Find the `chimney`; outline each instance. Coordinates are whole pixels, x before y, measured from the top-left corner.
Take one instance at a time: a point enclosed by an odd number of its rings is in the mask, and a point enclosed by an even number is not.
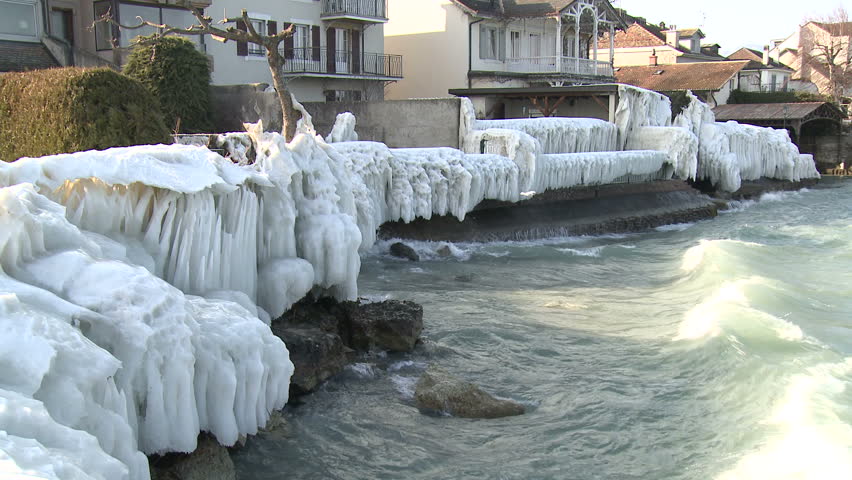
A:
[[[668,31],[667,29],[664,33],[666,34],[666,44],[677,47],[679,44],[680,39],[679,35],[679,31],[678,31],[676,26],[672,25]]]
[[[656,52],[653,48],[652,53],[652,54],[649,58],[649,66],[658,66],[658,57],[656,56]]]
[[[768,45],[765,45],[763,49],[763,55],[762,62],[765,66],[769,64],[769,52],[770,50]]]

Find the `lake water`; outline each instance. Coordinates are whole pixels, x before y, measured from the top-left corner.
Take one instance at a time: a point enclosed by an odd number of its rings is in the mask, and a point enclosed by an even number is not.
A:
[[[386,243],[363,259],[359,293],[374,298],[410,299],[424,305],[424,343],[413,355],[368,355],[299,405],[285,408],[286,428],[249,439],[248,445],[233,455],[240,479],[318,478],[341,479],[849,479],[852,473],[852,180],[801,192],[766,194],[757,202],[734,203],[732,209],[711,220],[630,235],[537,240],[526,242],[456,245],[449,259],[436,254],[439,244],[414,244],[425,258],[416,264],[381,255]],[[528,411],[522,416],[493,420],[476,420],[424,415],[412,404],[413,388],[418,376],[433,363],[500,396],[524,403]]]

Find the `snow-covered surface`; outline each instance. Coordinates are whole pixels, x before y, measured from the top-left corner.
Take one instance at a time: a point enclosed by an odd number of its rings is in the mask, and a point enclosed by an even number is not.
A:
[[[707,179],[723,191],[734,192],[741,187],[742,181],[756,180],[762,177],[783,180],[798,181],[805,179],[819,177],[812,156],[800,154],[797,146],[791,142],[787,130],[760,127],[732,122],[717,122],[709,106],[701,102],[690,93],[690,103],[674,121],[674,125],[692,132],[699,139],[697,179]]]
[[[351,112],[345,112],[337,115],[335,122],[330,133],[326,138],[327,143],[358,141],[358,136],[355,130],[356,118]]]
[[[656,92],[628,85],[619,84],[619,101],[615,114],[615,122],[618,132],[617,148],[612,150],[623,150],[629,148],[627,145],[635,130],[641,127],[653,126],[662,127],[671,125],[671,103],[668,97]]]
[[[507,129],[520,131],[528,134],[540,142],[543,154],[560,153],[601,152],[616,150],[617,130],[615,125],[606,121],[592,118],[577,118],[549,117],[547,118],[511,119],[501,120],[475,120],[475,130],[498,129]]]
[[[617,179],[628,176],[650,176],[662,171],[669,158],[665,152],[655,151],[623,151],[619,152],[596,152],[557,154],[546,154],[539,157],[535,186],[535,191],[543,191],[547,189],[569,187],[579,185],[595,185],[611,183]]]
[[[675,175],[682,179],[694,179],[697,173],[698,163],[698,138],[687,129],[675,127],[645,126],[636,128],[631,133],[626,146],[628,150],[655,150],[667,153],[668,157],[668,163],[673,166]]]
[[[741,181],[765,177],[795,180],[817,176],[811,156],[800,154],[783,131],[715,121],[709,109],[695,100],[670,127],[666,101],[647,92],[625,88],[618,126],[592,119],[475,120],[470,103],[462,101],[461,151],[451,148],[391,149],[376,141],[328,143],[316,134],[307,115],[299,122],[297,137],[288,145],[280,134],[263,132],[261,124],[249,126],[248,133],[222,136],[233,145],[229,160],[202,147],[186,145],[126,147],[0,163],[0,387],[0,473],[34,473],[46,478],[148,478],[146,453],[194,450],[199,431],[209,431],[225,446],[265,425],[271,411],[286,404],[292,368],[285,345],[270,332],[269,323],[310,292],[356,299],[360,250],[373,245],[380,224],[450,214],[461,220],[483,199],[514,201],[548,189],[671,176],[707,178],[727,190],[737,190]],[[253,165],[241,161],[238,152],[249,140],[257,154]],[[617,151],[617,131],[622,133],[628,151]]]

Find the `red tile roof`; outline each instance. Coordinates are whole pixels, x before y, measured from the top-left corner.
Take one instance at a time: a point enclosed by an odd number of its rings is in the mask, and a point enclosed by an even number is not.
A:
[[[617,68],[615,74],[618,82],[633,85],[647,89],[663,92],[672,91],[717,91],[724,87],[725,83],[746,66],[749,61],[715,61],[653,66],[633,66]]]

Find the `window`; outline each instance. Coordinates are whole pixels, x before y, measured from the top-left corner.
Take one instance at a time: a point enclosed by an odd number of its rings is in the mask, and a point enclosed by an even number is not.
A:
[[[95,25],[95,38],[96,50],[108,50],[112,49],[112,26],[98,21]],[[94,3],[94,20],[96,21],[103,16],[110,12],[110,1],[100,1]]]
[[[72,45],[74,44],[73,27],[73,13],[71,9],[53,8],[50,12],[50,30],[52,35],[65,41]]]
[[[694,36],[691,40],[691,51],[694,53],[700,53],[701,48],[700,45],[700,38]]]
[[[260,35],[267,35],[267,20],[257,19],[251,18],[250,22],[255,31]],[[264,48],[262,46],[252,43],[248,43],[248,55],[257,56],[265,56]]]
[[[33,37],[29,40],[34,40],[38,37],[36,9],[35,1],[30,0],[18,1],[14,1],[0,0],[0,11],[2,11],[2,15],[0,15],[0,36],[9,36],[13,39],[24,39],[19,37]]]
[[[505,60],[505,30],[497,28],[496,26],[484,25],[480,25],[480,59],[494,59]]]
[[[294,58],[299,59],[311,59],[311,29],[309,25],[295,25],[294,28],[293,40],[294,48]]]
[[[325,96],[327,102],[345,102],[343,101],[357,102],[362,100],[362,92],[358,90],[328,90],[324,92]]]
[[[770,89],[771,93],[776,91],[777,83],[777,75],[773,73],[770,77]]]
[[[541,57],[542,53],[542,49],[541,36],[540,34],[532,34],[532,32],[529,36],[530,44],[530,57]]]
[[[575,37],[572,33],[567,35],[563,36],[563,47],[562,52],[563,56],[570,57],[576,57],[575,46]]]
[[[521,49],[520,32],[516,31],[510,31],[510,46],[511,58],[519,58],[522,56]]]

